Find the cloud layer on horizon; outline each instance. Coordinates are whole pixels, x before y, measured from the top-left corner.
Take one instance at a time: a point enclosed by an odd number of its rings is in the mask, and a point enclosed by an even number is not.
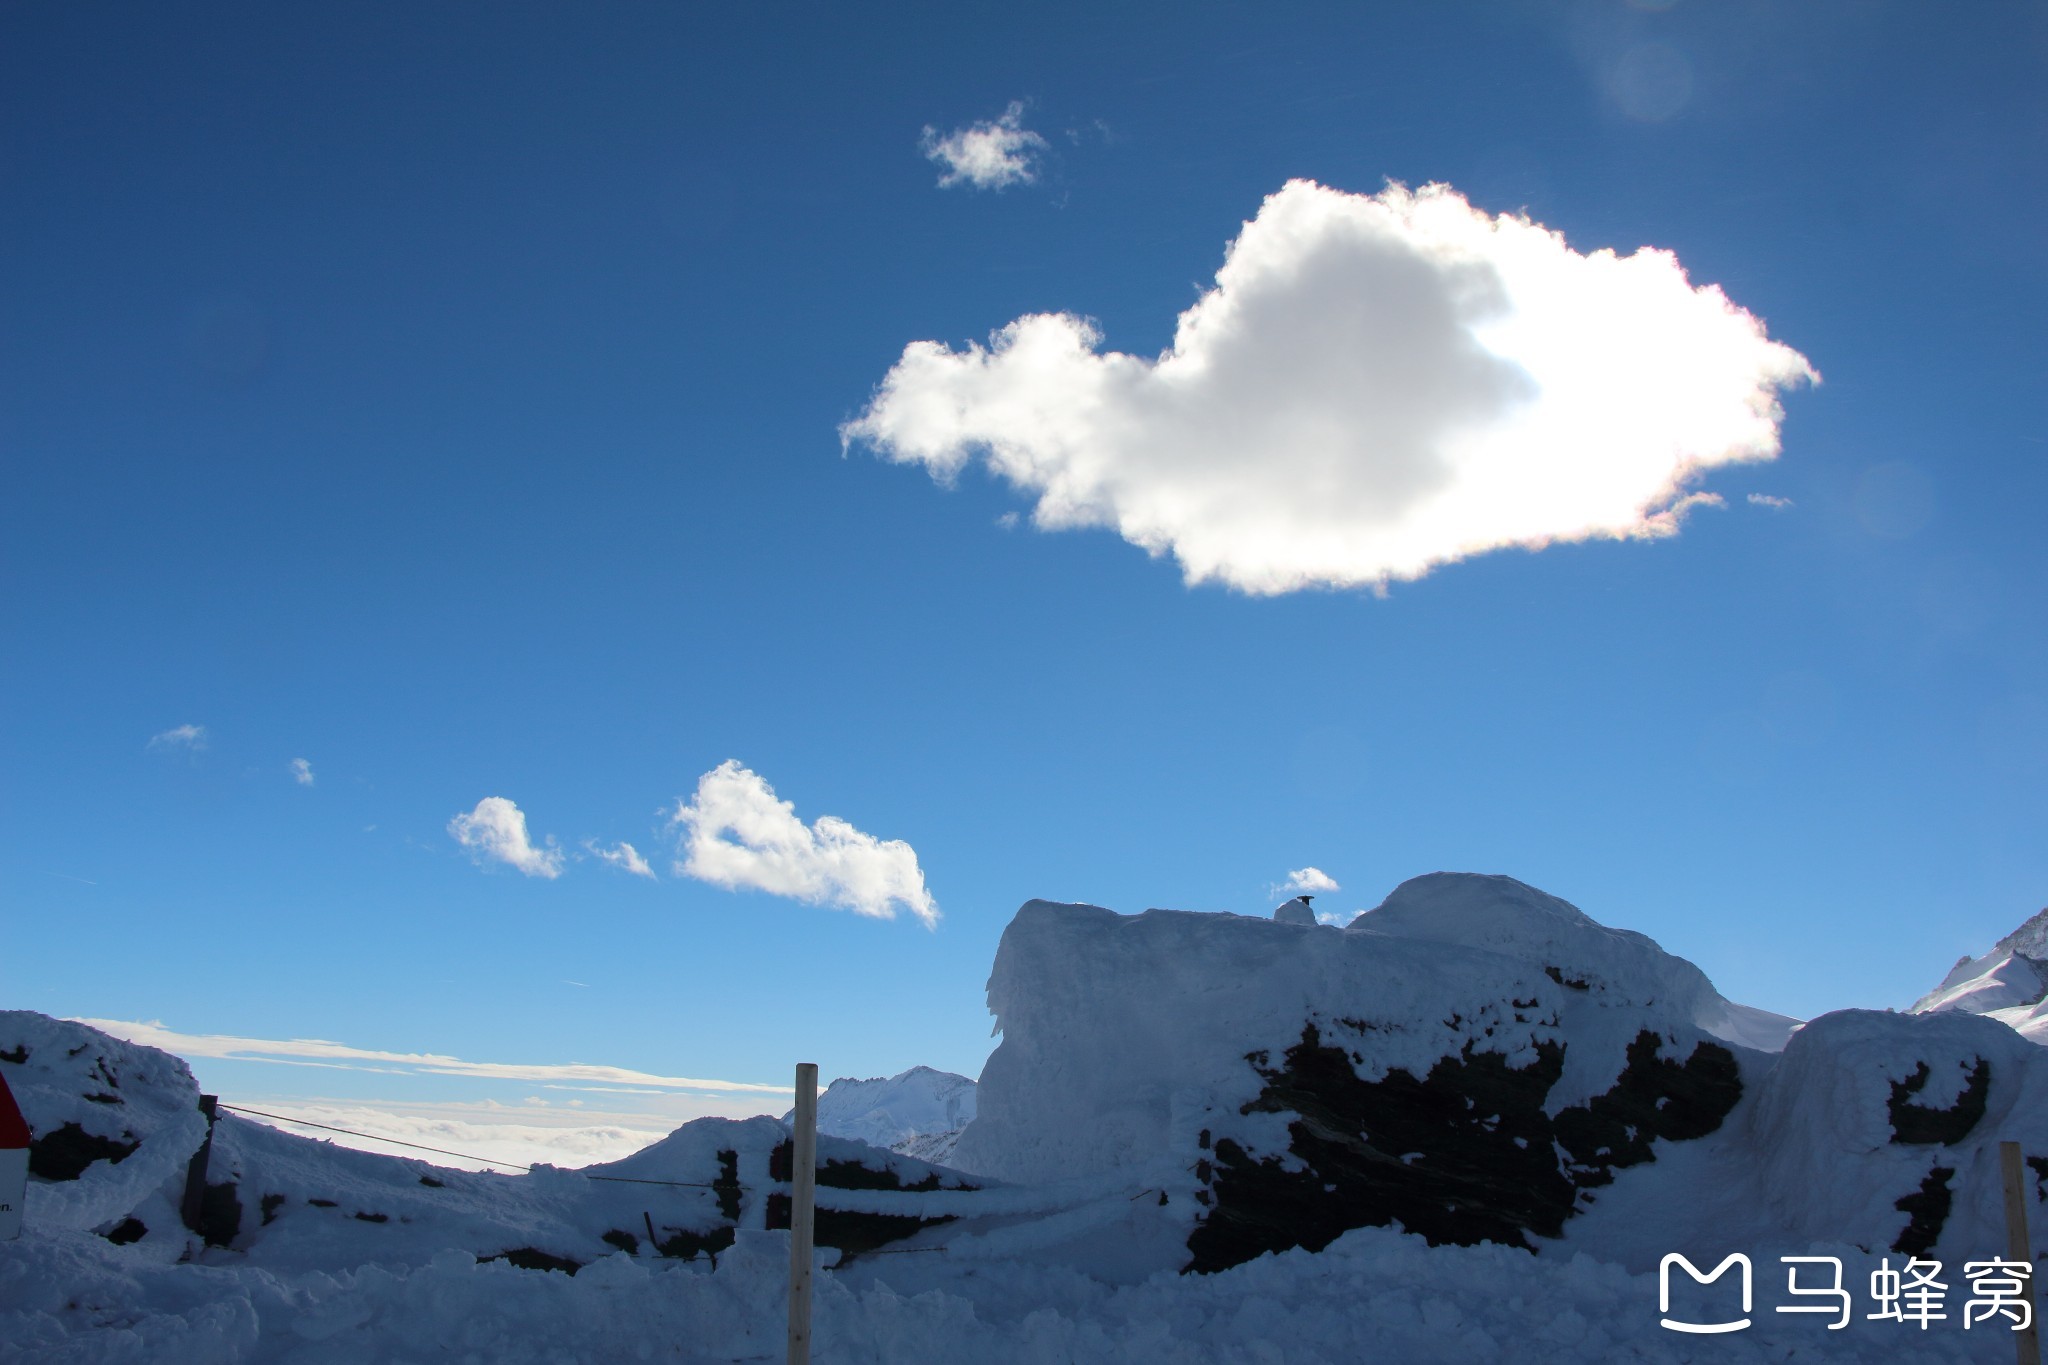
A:
[[[1703,473],[1722,464],[1773,459],[1779,450],[1779,391],[1819,375],[1713,285],[1695,289],[1669,251],[1575,253],[1558,234],[1518,216],[1489,217],[1445,185],[1359,196],[1297,179],[1270,196],[1232,244],[1212,288],[1181,315],[1172,346],[1155,360],[1107,350],[1094,323],[1072,314],[1027,314],[960,352],[935,341],[912,342],[841,436],[948,482],[975,458],[1035,499],[1031,519],[1042,529],[1107,526],[1154,555],[1173,554],[1189,584],[1217,581],[1251,594],[1384,585],[1490,550],[1593,539],[1671,536],[1690,507],[1720,499],[1691,491]]]
[[[670,816],[670,829],[676,831],[683,856],[675,865],[676,873],[734,890],[751,889],[877,918],[894,918],[900,906],[931,929],[940,917],[911,845],[901,840],[881,840],[830,814],[807,826],[760,775],[729,759],[701,777],[692,798],[678,800]]]

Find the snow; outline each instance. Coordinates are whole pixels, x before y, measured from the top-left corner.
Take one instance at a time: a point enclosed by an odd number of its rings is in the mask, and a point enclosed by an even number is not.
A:
[[[1572,1037],[1564,1075],[1550,1095],[1553,1112],[1604,1091],[1621,1071],[1627,1047],[1645,1027],[1676,1040],[1705,1034],[1750,1046],[1781,1047],[1797,1021],[1726,1002],[1699,969],[1637,933],[1603,927],[1566,902],[1504,877],[1435,874],[1410,880],[1346,928],[1162,909],[1125,917],[1097,907],[1027,902],[1005,933],[989,985],[989,1001],[1005,1039],[983,1068],[979,1119],[960,1138],[953,1164],[1008,1180],[1033,1181],[1141,1162],[1170,1152],[1190,1161],[1199,1130],[1230,1135],[1254,1151],[1271,1151],[1283,1138],[1277,1118],[1241,1114],[1262,1088],[1247,1052],[1279,1053],[1298,1040],[1305,1020],[1359,1020],[1371,1033],[1359,1074],[1368,1080],[1398,1069],[1420,1076],[1438,1059],[1469,1049],[1527,1063],[1540,1045]],[[1113,1049],[1088,1046],[1096,1038],[1116,1040]]]
[[[1349,929],[1275,918],[1027,903],[1005,934],[989,984],[1003,1039],[978,1083],[921,1067],[887,1079],[835,1081],[821,1099],[821,1161],[863,1165],[862,1188],[820,1188],[821,1209],[924,1220],[915,1232],[851,1257],[824,1249],[816,1284],[814,1357],[822,1365],[967,1357],[1007,1362],[1854,1361],[2006,1360],[2005,1334],[1960,1327],[1961,1262],[2003,1252],[1996,1144],[2007,1137],[2048,1156],[2048,1056],[1990,1013],[1842,1011],[1804,1024],[1725,1000],[1692,964],[1512,879],[1439,874],[1406,883]],[[66,1125],[136,1147],[64,1181],[32,1180],[25,1235],[0,1249],[0,1357],[36,1362],[735,1361],[781,1358],[788,1234],[772,1230],[782,1121],[698,1119],[623,1161],[503,1176],[348,1149],[224,1114],[214,1128],[209,1179],[239,1203],[240,1219],[210,1245],[179,1221],[185,1166],[205,1130],[191,1073],[174,1056],[19,1010],[0,1014],[0,1067],[39,1138]],[[1396,1225],[1355,1227],[1320,1248],[1268,1251],[1211,1273],[1184,1274],[1210,1163],[1228,1138],[1279,1173],[1315,1170],[1300,1114],[1272,1102],[1271,1079],[1308,1024],[1343,1042],[1351,1074],[1363,1086],[1492,1057],[1510,1077],[1553,1073],[1542,1122],[1610,1102],[1633,1076],[1721,1051],[1741,1094],[1707,1132],[1648,1143],[1648,1156],[1578,1190],[1559,1237],[1436,1246]],[[1951,1196],[1925,1253],[1951,1265],[1951,1320],[1925,1332],[1867,1320],[1866,1282],[1909,1223],[1902,1199],[1931,1181]],[[1659,1327],[1657,1263],[1676,1250],[1704,1268],[1737,1251],[1755,1262],[1755,1325],[1727,1338],[1688,1338]],[[1859,1315],[1846,1331],[1773,1309],[1788,1302],[1780,1255],[1838,1256]],[[1395,1181],[1431,1178],[1444,1153],[1426,1143],[1388,1148]],[[948,1167],[903,1153],[934,1137],[958,1142]],[[714,1253],[655,1255],[655,1240]]]
[[[818,1131],[856,1140],[930,1161],[943,1162],[976,1112],[976,1083],[969,1078],[919,1065],[890,1078],[836,1078],[818,1098]]]
[[[1981,956],[1961,958],[1937,987],[1914,1004],[1909,1012],[1919,1014],[1958,1011],[1986,1015],[2002,1022],[2038,1044],[2048,1045],[2048,908],[2038,912]]]

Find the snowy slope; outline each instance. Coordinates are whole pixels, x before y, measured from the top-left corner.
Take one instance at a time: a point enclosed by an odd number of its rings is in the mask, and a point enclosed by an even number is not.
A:
[[[1982,956],[1961,958],[1937,987],[1910,1007],[1913,1014],[1958,1011],[1986,1015],[2010,1026],[2037,1043],[2048,1045],[2048,908],[2038,912]]]

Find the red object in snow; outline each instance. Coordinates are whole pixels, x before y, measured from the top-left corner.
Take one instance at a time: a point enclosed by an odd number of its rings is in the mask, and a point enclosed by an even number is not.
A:
[[[31,1133],[6,1083],[4,1075],[0,1075],[0,1150],[28,1148],[31,1144]]]

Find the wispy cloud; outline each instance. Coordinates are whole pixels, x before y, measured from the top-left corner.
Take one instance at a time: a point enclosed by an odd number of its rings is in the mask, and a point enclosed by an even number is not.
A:
[[[964,184],[979,189],[1001,189],[1013,184],[1030,184],[1037,179],[1037,157],[1048,145],[1044,138],[1022,126],[1024,103],[1015,100],[994,120],[980,121],[941,136],[933,126],[925,126],[919,147],[928,159],[946,168],[938,183],[941,188]]]
[[[447,826],[449,834],[480,862],[487,860],[501,862],[529,876],[554,879],[563,871],[563,854],[549,842],[545,847],[535,846],[529,839],[525,814],[509,799],[494,796],[482,799],[471,812],[456,815]]]
[[[400,1075],[419,1074],[558,1084],[573,1087],[630,1085],[660,1090],[774,1094],[787,1093],[788,1086],[663,1075],[614,1066],[579,1064],[473,1062],[446,1055],[364,1049],[326,1040],[308,1039],[273,1040],[231,1035],[186,1034],[166,1027],[162,1023],[89,1018],[74,1020],[117,1037],[186,1057],[317,1066]]]
[[[1292,896],[1307,894],[1320,894],[1334,892],[1340,889],[1339,883],[1318,868],[1310,866],[1290,871],[1285,881],[1272,888],[1274,894]]]
[[[290,771],[295,781],[301,786],[311,786],[315,784],[315,776],[312,766],[306,758],[293,758],[289,764]]]
[[[1792,499],[1779,496],[1756,493],[1749,493],[1746,498],[1749,504],[1765,507],[1774,510],[1782,510],[1791,508],[1795,505]]]
[[[195,752],[205,750],[208,744],[208,734],[205,726],[187,723],[154,735],[148,742],[146,748],[155,751],[172,751]]]
[[[875,918],[893,918],[901,906],[930,928],[935,927],[940,913],[928,890],[913,848],[902,840],[880,840],[829,814],[807,827],[795,814],[793,803],[779,800],[767,781],[735,760],[728,760],[700,778],[693,798],[677,801],[669,826],[677,831],[685,857],[676,865],[678,873],[731,889],[756,889],[810,903],[849,909]]]
[[[622,841],[611,847],[602,846],[592,839],[583,844],[589,852],[607,864],[634,875],[655,880],[655,873],[649,864],[631,843]]]
[[[1669,537],[1703,497],[1691,490],[1708,469],[1778,454],[1781,390],[1819,378],[1813,367],[1713,286],[1695,287],[1669,251],[1577,253],[1558,234],[1519,216],[1490,217],[1445,185],[1360,196],[1297,180],[1270,197],[1232,245],[1211,289],[1181,316],[1172,346],[1156,358],[1105,350],[1096,325],[1072,313],[1022,316],[964,351],[931,340],[911,343],[842,437],[948,481],[977,458],[1035,500],[1031,520],[1041,529],[1106,526],[1154,555],[1174,555],[1188,583],[1219,582],[1252,594],[1389,584],[1486,551],[1592,539]]]

